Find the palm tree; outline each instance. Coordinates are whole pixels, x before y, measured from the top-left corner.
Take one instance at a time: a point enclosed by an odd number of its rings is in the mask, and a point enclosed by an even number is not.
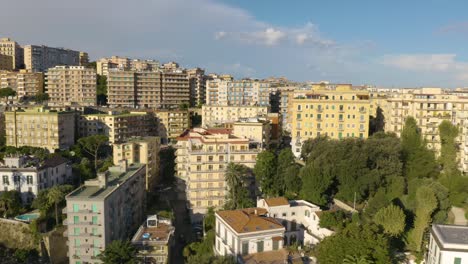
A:
[[[369,260],[367,256],[361,256],[349,255],[343,260],[343,264],[374,264],[374,262],[370,260]]]
[[[243,178],[247,172],[247,168],[244,165],[230,162],[227,166],[225,174],[225,179],[228,186],[230,197],[231,198],[235,208],[237,208],[238,194],[240,190],[240,188],[243,188]]]
[[[55,216],[56,224],[57,226],[59,222],[58,215],[58,204],[63,201],[65,197],[65,192],[57,185],[49,189],[47,196],[48,201],[50,204],[54,204],[55,208]]]
[[[3,213],[3,217],[6,218],[10,216],[14,216],[14,215],[19,213],[21,208],[21,197],[19,192],[14,190],[10,191],[4,192],[0,195],[0,209]]]

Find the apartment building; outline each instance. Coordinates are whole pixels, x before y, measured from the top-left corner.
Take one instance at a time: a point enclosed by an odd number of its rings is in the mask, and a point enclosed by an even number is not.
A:
[[[151,191],[154,187],[159,181],[159,161],[160,139],[159,137],[134,137],[129,139],[122,143],[117,143],[113,145],[113,160],[114,164],[118,164],[122,160],[127,160],[128,163],[139,163],[146,164],[146,190]]]
[[[430,236],[428,250],[425,263],[430,264],[450,263],[451,264],[464,264],[468,263],[468,242],[466,238],[468,235],[468,227],[466,226],[447,225],[433,224],[430,231]]]
[[[191,106],[199,106],[205,103],[206,101],[206,81],[208,80],[208,76],[205,75],[205,70],[199,68],[195,68],[193,69],[188,69],[187,72],[188,78],[189,78]]]
[[[156,117],[158,125],[158,136],[160,137],[163,144],[166,144],[172,141],[181,135],[185,131],[191,127],[190,112],[187,108],[187,110],[177,109],[173,110],[165,109],[159,109],[153,112]]]
[[[106,247],[110,243],[115,240],[129,240],[144,220],[145,200],[145,165],[136,163],[128,165],[124,160],[118,166],[110,167],[108,171],[98,174],[96,179],[86,181],[84,184],[66,196],[66,207],[63,212],[67,214],[67,219],[64,220],[64,225],[68,225],[64,235],[68,237],[68,251],[69,263],[77,264],[84,263],[101,263],[97,257]]]
[[[3,166],[0,166],[1,179],[0,184],[0,192],[15,190],[21,194],[22,203],[29,204],[37,197],[39,191],[47,189],[57,185],[71,183],[72,177],[72,168],[68,160],[60,156],[55,156],[43,161],[27,156],[9,156],[4,158]]]
[[[33,72],[26,70],[22,70],[18,71],[0,71],[0,88],[5,88],[9,87],[16,91],[17,98],[30,98],[44,92],[44,80],[43,73],[38,72]]]
[[[159,69],[160,63],[154,60],[148,60],[132,59],[125,57],[113,56],[109,58],[102,58],[96,61],[97,70],[97,74],[107,76],[111,70],[130,71],[128,70],[135,71],[156,71]]]
[[[13,56],[2,54],[0,54],[0,70],[5,70],[10,71],[14,69],[13,64]]]
[[[257,208],[263,208],[267,211],[266,215],[275,219],[285,227],[284,241],[284,245],[292,245],[296,243],[310,245],[316,245],[324,238],[332,235],[334,232],[326,228],[322,228],[319,224],[320,220],[320,216],[322,212],[319,206],[313,204],[303,200],[292,200],[288,201],[285,197],[273,197],[275,198],[257,199]]]
[[[49,103],[56,105],[72,105],[76,104],[86,106],[92,106],[96,105],[97,99],[96,74],[94,69],[86,68],[83,66],[58,66],[49,69],[46,74],[47,86],[47,92],[49,95]]]
[[[84,52],[79,52],[79,66],[87,66],[89,63],[89,58],[88,53]]]
[[[189,81],[186,73],[182,71],[172,72],[140,71],[142,72],[132,71],[110,71],[108,75],[108,104],[112,107],[152,108],[176,108],[182,103],[190,104],[190,90]]]
[[[24,45],[24,64],[26,69],[36,72],[44,72],[48,69],[60,65],[76,66],[80,65],[80,52],[68,49],[60,48],[55,48],[42,45]]]
[[[219,211],[215,212],[216,222],[216,231],[214,251],[216,255],[223,256],[245,256],[249,254],[259,253],[279,250],[283,248],[283,239],[285,232],[285,228],[276,219],[267,216],[267,211],[263,208],[246,208],[246,209]]]
[[[271,133],[271,126],[269,121],[265,118],[242,118],[232,124],[232,133],[236,136],[248,139],[252,142],[259,144],[262,148],[266,149],[270,145]]]
[[[144,224],[139,229],[130,242],[138,249],[137,257],[143,260],[142,264],[165,264],[169,263],[169,260],[171,249],[175,242],[174,235],[175,229],[170,219],[163,218],[157,215],[153,215],[148,217]]]
[[[176,163],[177,177],[185,182],[187,199],[190,213],[193,222],[199,222],[209,207],[221,208],[224,204],[226,194],[225,170],[229,162],[233,162],[245,165],[250,168],[254,167],[257,155],[262,149],[256,144],[251,144],[249,139],[240,138],[232,134],[232,130],[228,129],[211,129],[196,128],[187,131],[177,139]]]
[[[239,80],[235,80],[224,78],[215,78],[206,82],[206,104],[212,106],[220,105],[221,106],[227,105],[231,106],[270,106],[270,93],[276,91],[276,88],[272,87],[270,83],[265,81],[252,80],[248,79]]]
[[[249,118],[261,116],[266,116],[269,111],[269,106],[245,106],[211,105],[202,105],[202,127],[211,127],[220,126],[225,123],[231,123],[236,121],[242,118]]]
[[[303,142],[309,139],[321,136],[327,136],[333,139],[354,138],[367,138],[369,126],[369,108],[370,104],[368,91],[359,89],[354,89],[350,84],[339,84],[333,85],[322,83],[313,86],[312,92],[304,92],[302,96],[297,94],[290,100],[290,110],[292,121],[291,132],[292,142],[291,140],[292,151],[299,158]]]
[[[113,144],[116,143],[120,143],[132,137],[137,137],[154,136],[156,133],[156,123],[152,114],[145,112],[135,112],[121,113],[114,111],[110,111],[106,114],[95,114],[81,115],[78,122],[78,133],[80,137],[84,137],[98,134],[102,134],[109,137],[109,142]]]
[[[19,109],[5,112],[6,144],[14,147],[29,146],[43,148],[47,148],[51,153],[58,149],[67,149],[75,143],[75,112],[71,111],[61,111],[51,110],[43,107],[38,108],[24,109]]]
[[[6,59],[4,60],[9,60],[11,62],[11,66],[7,68],[12,69],[20,69],[23,64],[23,54],[24,56],[23,48],[16,42],[9,38],[0,38],[0,53],[1,55],[5,55],[10,57],[10,59]]]

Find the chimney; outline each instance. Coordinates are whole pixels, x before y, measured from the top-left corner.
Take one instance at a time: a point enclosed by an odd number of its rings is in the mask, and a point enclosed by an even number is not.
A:
[[[128,167],[128,164],[126,159],[122,159],[124,160],[120,160],[119,163],[120,168],[122,172],[126,172]]]
[[[102,188],[106,188],[107,186],[108,181],[108,177],[109,171],[104,171],[106,172],[98,172],[97,176],[98,176],[99,187]]]

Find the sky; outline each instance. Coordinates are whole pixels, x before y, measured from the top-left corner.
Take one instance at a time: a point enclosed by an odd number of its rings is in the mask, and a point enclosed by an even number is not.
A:
[[[466,13],[468,2],[461,0],[404,0],[381,1],[361,0],[350,1],[272,0],[77,0],[0,0],[1,6],[6,7],[0,14],[0,37],[10,37],[22,45],[30,44],[69,48],[88,52],[92,60],[102,57],[115,55],[146,59],[155,59],[162,62],[177,61],[184,67],[204,67],[208,72],[229,73],[237,77],[265,78],[272,76],[283,77],[297,81],[329,81],[335,83],[367,84],[382,87],[468,87],[468,17]]]

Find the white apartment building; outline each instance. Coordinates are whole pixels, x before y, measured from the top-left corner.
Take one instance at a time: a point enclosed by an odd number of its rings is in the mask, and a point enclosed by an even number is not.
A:
[[[430,237],[427,256],[426,257],[426,264],[468,264],[468,226],[444,225],[435,224],[431,226]]]
[[[69,163],[69,160],[59,156],[55,156],[42,162],[39,161],[26,156],[19,156],[15,157],[4,157],[4,164],[0,168],[1,181],[0,182],[0,192],[15,190],[21,193],[22,202],[25,204],[31,203],[41,190],[47,189],[57,185],[70,183],[72,179],[72,168]]]
[[[267,211],[262,208],[247,208],[238,210],[219,211],[215,213],[216,221],[215,254],[221,256],[231,255],[232,256],[245,255],[283,249],[283,239],[285,228],[273,218],[267,216]]]
[[[290,245],[299,242],[299,244],[310,244],[314,245],[319,243],[324,238],[333,234],[333,231],[319,226],[321,210],[318,206],[303,200],[293,200],[289,201],[283,197],[277,197],[275,198],[261,199],[257,200],[257,207],[267,209],[267,216],[271,217],[279,221],[285,227],[284,242],[285,245]]]
[[[276,88],[271,86],[270,82],[249,79],[237,80],[222,78],[214,78],[216,79],[206,81],[206,105],[227,105],[248,106],[246,105],[255,106],[270,106],[270,93],[276,91]]]
[[[251,118],[261,116],[266,116],[269,111],[269,106],[240,106],[218,105],[202,105],[202,127],[212,127],[219,126],[225,123],[232,123],[237,121],[242,118]]]

